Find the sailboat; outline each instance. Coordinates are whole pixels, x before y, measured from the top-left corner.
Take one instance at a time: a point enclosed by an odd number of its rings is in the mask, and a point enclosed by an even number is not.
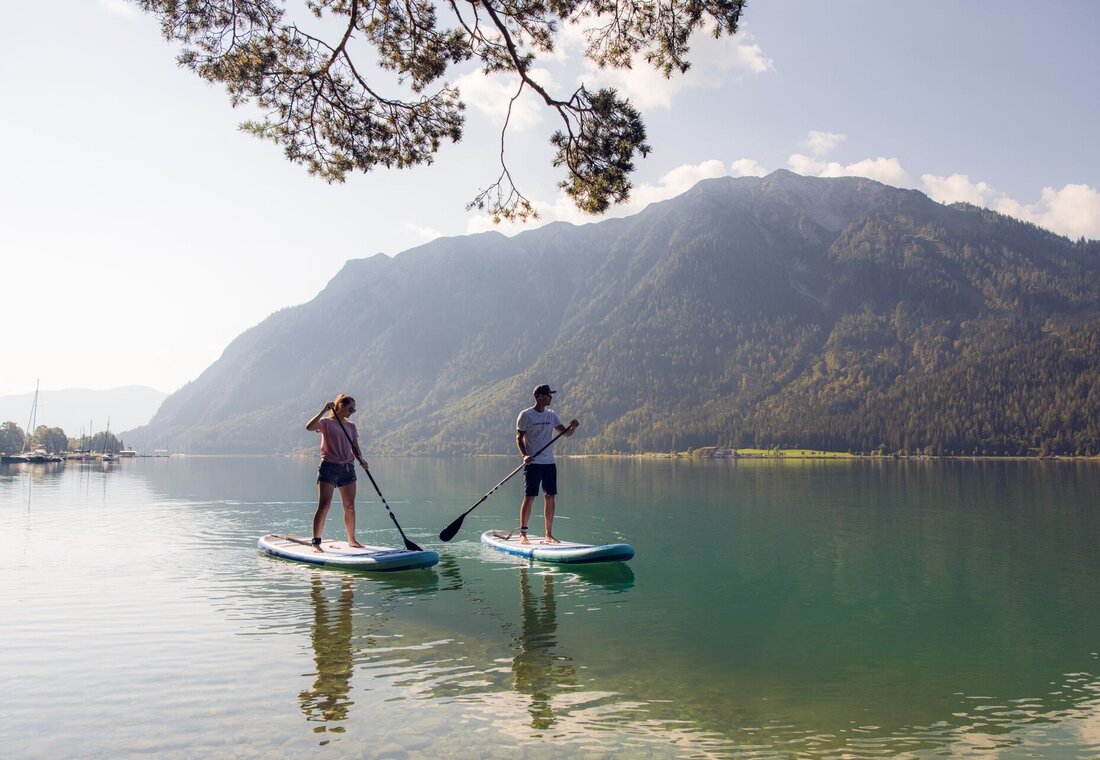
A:
[[[109,427],[110,421],[108,417],[107,427],[104,433],[104,439],[102,452],[100,458],[102,462],[109,463],[115,461],[115,455],[107,450],[107,446],[109,435]]]
[[[31,449],[31,444],[36,418],[40,381],[36,381],[36,388],[26,431],[24,437],[23,451],[18,454],[6,455],[2,458],[5,463],[44,463],[52,461],[60,461],[59,457],[55,458],[43,449],[35,450]]]

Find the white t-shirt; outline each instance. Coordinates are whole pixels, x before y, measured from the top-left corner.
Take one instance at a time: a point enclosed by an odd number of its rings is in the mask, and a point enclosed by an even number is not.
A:
[[[554,437],[556,428],[562,424],[560,418],[552,409],[546,408],[541,413],[536,411],[534,407],[530,407],[519,414],[516,425],[518,431],[525,433],[525,447],[528,454],[534,454],[549,443]],[[539,464],[555,464],[553,447],[548,447],[531,462]]]

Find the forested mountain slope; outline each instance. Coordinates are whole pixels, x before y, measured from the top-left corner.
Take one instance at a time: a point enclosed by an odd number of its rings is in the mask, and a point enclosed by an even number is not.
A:
[[[127,440],[197,452],[284,452],[316,443],[303,424],[328,399],[343,391],[356,395],[366,451],[378,453],[504,453],[514,449],[514,419],[539,381],[561,388],[555,407],[583,424],[568,446],[571,452],[670,451],[706,445],[771,446],[948,453],[1100,453],[1100,243],[1067,239],[981,208],[939,205],[920,193],[857,178],[805,178],[781,170],[766,177],[710,180],[632,217],[579,227],[558,223],[508,239],[495,233],[439,240],[401,254],[349,261],[314,301],[276,313],[238,337],[202,376],[167,399],[149,426],[125,433]]]

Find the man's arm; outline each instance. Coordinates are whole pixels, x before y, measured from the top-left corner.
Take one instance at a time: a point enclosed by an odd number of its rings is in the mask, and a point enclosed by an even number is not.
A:
[[[571,437],[577,428],[579,424],[577,419],[573,419],[568,427],[560,424],[555,427],[555,432],[562,433],[567,437]]]

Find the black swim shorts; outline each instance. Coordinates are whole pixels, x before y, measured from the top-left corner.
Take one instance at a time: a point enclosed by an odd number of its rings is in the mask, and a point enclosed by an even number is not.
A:
[[[525,496],[538,496],[540,484],[546,495],[556,495],[557,491],[556,470],[556,464],[543,464],[529,463],[524,466]]]
[[[323,482],[331,484],[338,488],[345,486],[357,480],[354,464],[339,464],[322,460],[318,470],[317,483]]]

